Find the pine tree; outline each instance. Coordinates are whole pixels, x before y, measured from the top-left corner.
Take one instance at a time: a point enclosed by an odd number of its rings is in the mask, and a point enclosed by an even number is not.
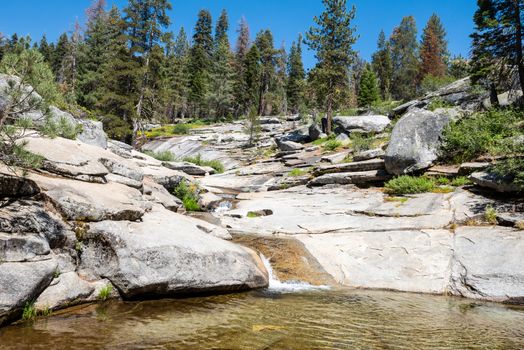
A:
[[[227,36],[227,32],[229,29],[229,21],[227,11],[223,9],[216,25],[215,32],[215,37],[214,41],[217,46],[221,43],[222,40],[228,40]]]
[[[219,41],[215,50],[213,60],[210,77],[210,88],[208,91],[206,98],[208,104],[210,108],[211,113],[215,116],[216,120],[227,116],[232,112],[233,94],[233,70],[232,66],[233,60],[227,36],[223,36]]]
[[[418,55],[417,32],[415,20],[411,15],[403,18],[399,26],[395,28],[391,37],[391,44],[393,68],[393,73],[392,94],[395,99],[406,100],[412,98],[416,95],[418,66]]]
[[[52,64],[51,63],[53,52],[53,47],[50,46],[48,42],[45,34],[44,34],[41,39],[39,44],[39,48],[38,49],[44,58],[44,59],[48,64]]]
[[[335,110],[340,106],[347,97],[349,90],[348,82],[349,78],[349,68],[352,64],[355,56],[353,46],[357,39],[355,35],[355,29],[352,25],[356,10],[354,6],[351,10],[347,9],[347,0],[323,0],[325,10],[320,16],[313,19],[317,26],[309,30],[306,37],[306,42],[310,48],[316,51],[316,57],[318,61],[315,76],[317,80],[316,86],[319,88],[318,95],[324,101],[323,106],[327,113],[327,134],[331,133],[332,118]]]
[[[524,1],[520,0],[477,0],[478,8],[474,16],[475,32],[471,36],[473,40],[472,55],[472,76],[474,81],[480,81],[485,78],[491,82],[493,90],[498,78],[505,81],[511,70],[505,69],[509,66],[517,71],[521,89],[524,92],[524,64],[523,51],[524,25]]]
[[[193,114],[202,116],[205,111],[205,100],[208,93],[209,87],[210,72],[212,64],[213,47],[212,26],[212,18],[210,12],[206,10],[201,10],[198,15],[198,19],[195,28],[195,32],[193,36],[193,45],[191,49],[190,78],[190,102]]]
[[[275,57],[276,53],[273,42],[273,36],[270,30],[263,30],[258,33],[254,43],[257,47],[260,55],[260,78],[258,100],[258,115],[266,115],[269,110],[270,104],[268,100],[268,94],[276,76],[275,67]]]
[[[116,35],[110,31],[108,24],[108,14],[105,10],[106,0],[97,0],[86,10],[87,18],[87,28],[85,32],[85,45],[82,46],[81,59],[79,70],[79,77],[78,100],[81,105],[89,109],[94,109],[96,104],[100,97],[99,81],[103,79],[101,67],[109,55],[108,49],[110,38]]]
[[[365,69],[361,78],[359,87],[358,102],[359,106],[364,107],[370,107],[379,100],[379,90],[376,76],[372,69],[370,65],[368,64]]]
[[[69,44],[69,39],[66,32],[60,35],[60,36],[55,47],[51,60],[51,67],[58,81],[58,77],[62,66],[62,62],[67,53],[68,48]]]
[[[376,74],[379,81],[380,92],[382,99],[386,100],[391,97],[391,85],[393,73],[393,69],[391,55],[391,51],[389,43],[386,39],[384,31],[380,31],[378,42],[378,47],[377,51],[373,54],[372,59],[372,65],[373,69]]]
[[[104,129],[110,138],[126,142],[131,143],[133,138],[133,133],[132,128],[133,122],[136,118],[136,102],[138,99],[138,85],[140,77],[140,63],[132,57],[131,53],[128,47],[128,38],[126,34],[127,25],[123,20],[117,7],[115,6],[109,11],[107,25],[109,34],[108,47],[108,52],[110,53],[101,68],[103,79],[100,83],[100,98],[95,106],[101,113],[104,117],[103,121]]]
[[[245,63],[246,70],[244,79],[246,84],[247,100],[248,104],[247,107],[250,112],[253,108],[257,114],[259,108],[258,104],[259,98],[258,100],[260,89],[260,80],[261,73],[260,52],[257,46],[253,45],[246,54]]]
[[[158,47],[161,41],[166,38],[163,30],[169,26],[170,20],[166,12],[172,8],[169,0],[130,0],[125,10],[126,15],[127,31],[130,40],[131,52],[140,63],[141,68],[138,100],[136,104],[136,112],[133,126],[134,144],[136,144],[138,134],[142,127],[142,120],[153,116],[155,106],[153,100],[147,98],[154,96],[155,84],[158,82],[154,79],[152,67],[160,65],[152,59],[158,60],[158,53],[163,51]]]
[[[248,104],[249,106],[249,95],[247,85],[245,78],[246,72],[246,56],[249,50],[250,38],[249,27],[244,17],[242,17],[237,31],[238,35],[235,51],[234,66],[234,92],[235,114],[236,116],[247,115],[249,111]]]
[[[461,79],[467,77],[470,73],[470,63],[467,59],[460,55],[451,58],[449,66],[449,72],[448,72],[450,76],[456,79]]]
[[[70,39],[65,46],[65,51],[60,63],[60,67],[58,71],[57,79],[66,98],[69,103],[74,104],[76,100],[76,96],[75,96],[77,84],[79,60],[79,56],[83,39],[79,23],[77,21],[71,34]]]
[[[444,77],[447,73],[448,52],[447,48],[446,33],[440,18],[435,14],[433,14],[428,21],[424,29],[422,39],[420,53],[421,65],[420,63],[419,79],[422,79],[428,75],[435,77]]]
[[[299,113],[303,104],[305,80],[305,75],[304,66],[302,60],[302,49],[301,45],[303,40],[301,35],[299,35],[298,41],[293,43],[290,52],[288,64],[288,80],[286,90],[289,108],[292,113]]]

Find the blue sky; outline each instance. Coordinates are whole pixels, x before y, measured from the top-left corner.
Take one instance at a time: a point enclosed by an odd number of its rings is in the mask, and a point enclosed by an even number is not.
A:
[[[348,4],[353,4],[358,8],[355,23],[360,37],[355,47],[364,59],[369,60],[376,47],[377,36],[382,28],[388,36],[394,27],[398,24],[403,16],[412,15],[416,18],[419,33],[432,13],[437,13],[441,18],[448,33],[449,49],[452,54],[469,55],[470,40],[469,35],[473,29],[472,17],[476,6],[476,0],[348,0]],[[182,25],[190,33],[192,33],[198,9],[209,8],[215,20],[223,7],[228,11],[231,23],[230,36],[233,43],[236,38],[235,30],[241,16],[245,16],[250,26],[252,38],[261,29],[270,28],[274,34],[276,47],[283,44],[289,47],[299,34],[305,32],[312,24],[312,18],[322,12],[322,0],[172,0],[173,8],[170,14],[172,21],[171,30],[177,32]],[[9,35],[15,32],[24,35],[29,34],[34,39],[39,39],[45,32],[49,40],[55,40],[62,32],[71,30],[77,18],[81,23],[85,20],[84,10],[91,4],[92,0],[27,0],[21,1],[1,0],[0,19],[0,32]],[[315,64],[314,54],[305,50],[304,59],[307,68]],[[128,2],[124,0],[107,0],[109,5],[115,4],[122,8]]]

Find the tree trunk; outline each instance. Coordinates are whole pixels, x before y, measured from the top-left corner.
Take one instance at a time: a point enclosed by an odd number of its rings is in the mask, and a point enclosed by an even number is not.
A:
[[[327,98],[327,124],[326,133],[328,136],[331,135],[332,131],[332,120],[333,114],[332,97],[330,93]]]
[[[518,71],[521,89],[524,92],[524,68],[523,51],[522,38],[523,40],[522,31],[522,27],[520,5],[520,0],[513,0],[514,12],[514,16],[516,32],[515,44],[516,56],[516,63]]]

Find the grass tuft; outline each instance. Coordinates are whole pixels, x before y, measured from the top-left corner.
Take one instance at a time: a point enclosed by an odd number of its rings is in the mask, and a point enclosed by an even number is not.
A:
[[[174,161],[175,159],[175,157],[173,153],[169,151],[160,151],[162,152],[147,151],[147,150],[143,152],[143,153],[152,157],[160,161],[167,161],[165,162]]]
[[[385,192],[392,195],[396,195],[413,194],[420,193],[429,192],[435,189],[435,185],[433,181],[426,177],[416,177],[405,175],[393,179],[389,181],[385,184]]]
[[[198,197],[199,190],[197,184],[189,184],[186,180],[182,180],[179,184],[174,191],[174,195],[182,201],[184,206],[187,211],[201,211],[201,208],[199,204],[199,195]]]
[[[484,217],[487,223],[495,225],[498,223],[497,218],[497,212],[492,206],[488,205],[485,210]]]
[[[187,162],[192,163],[199,166],[208,166],[213,168],[218,173],[222,173],[226,170],[225,169],[224,165],[218,160],[206,160],[202,158],[200,154],[198,154],[194,157],[185,157],[183,160]]]
[[[113,290],[113,286],[111,284],[107,284],[107,285],[100,289],[100,290],[97,296],[97,299],[103,301],[107,300],[110,296]]]

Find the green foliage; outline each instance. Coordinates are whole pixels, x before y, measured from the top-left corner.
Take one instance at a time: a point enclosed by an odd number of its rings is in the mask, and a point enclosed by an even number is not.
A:
[[[38,315],[36,308],[34,307],[34,303],[31,303],[27,302],[24,307],[23,309],[22,318],[23,321],[30,321],[35,319]]]
[[[53,119],[49,118],[41,129],[41,132],[45,135],[52,138],[61,137],[74,140],[82,131],[82,124],[74,124],[70,122],[67,118],[63,117],[59,117],[57,121]]]
[[[302,60],[302,37],[300,34],[297,43],[293,42],[290,52],[288,66],[288,73],[289,75],[286,88],[288,103],[292,113],[299,113],[304,103],[305,73],[304,66]]]
[[[435,183],[430,179],[426,177],[417,177],[405,175],[394,178],[385,184],[385,192],[391,195],[396,195],[413,194],[420,193],[429,192],[435,189]]]
[[[485,209],[484,215],[484,219],[489,223],[494,225],[497,224],[497,212],[492,206],[488,205]]]
[[[513,141],[511,138],[523,134],[517,125],[522,119],[522,113],[518,111],[506,110],[494,110],[484,113],[479,113],[473,116],[456,122],[452,122],[444,131],[442,157],[447,160],[458,163],[472,160],[482,155],[490,155],[494,156],[503,154],[522,153],[522,146]]]
[[[247,218],[256,218],[261,216],[262,215],[256,212],[250,211],[247,214]]]
[[[374,142],[374,138],[369,136],[364,135],[357,133],[353,133],[350,135],[351,145],[351,146],[356,153],[373,149]]]
[[[201,211],[200,205],[198,204],[199,200],[199,190],[197,184],[189,184],[186,180],[182,180],[179,184],[174,191],[174,195],[178,198],[182,200],[184,206],[187,211]]]
[[[110,297],[113,290],[113,288],[112,284],[107,284],[106,286],[102,287],[99,291],[98,296],[97,294],[97,299],[101,301],[105,301],[106,300]]]
[[[511,158],[502,161],[498,163],[489,170],[498,175],[508,181],[518,186],[520,190],[524,191],[524,158]]]
[[[358,102],[359,106],[365,107],[369,107],[376,103],[380,99],[379,93],[379,89],[376,76],[368,64],[365,69],[361,78],[360,83],[358,97]]]
[[[382,100],[386,100],[390,99],[391,95],[391,84],[393,73],[393,65],[391,55],[391,50],[390,45],[386,38],[384,31],[382,30],[379,35],[378,44],[378,50],[373,54],[372,59],[372,65],[373,69],[377,76],[379,83],[380,91]]]
[[[169,151],[161,151],[157,152],[145,150],[144,153],[158,160],[168,162],[173,161],[176,159],[173,153]]]
[[[342,142],[339,141],[335,139],[331,139],[327,141],[322,145],[322,146],[324,150],[329,151],[333,151],[337,149],[342,146]]]
[[[192,163],[199,166],[208,166],[213,168],[218,173],[223,173],[225,169],[224,165],[218,160],[206,160],[202,158],[200,154],[198,154],[194,157],[185,157],[183,160],[187,162]]]
[[[293,168],[290,172],[289,171],[287,175],[291,177],[297,177],[302,176],[308,173],[308,169],[297,168]]]
[[[455,81],[455,78],[450,76],[444,75],[446,76],[434,76],[429,74],[424,76],[423,80],[422,80],[420,88],[422,93],[426,93],[435,91],[445,86],[450,84]]]
[[[452,104],[448,102],[443,99],[439,98],[434,98],[429,104],[427,108],[431,111],[434,111],[439,108],[448,108],[453,107],[453,104]]]
[[[393,75],[391,89],[393,98],[400,100],[408,100],[412,98],[416,95],[416,88],[419,63],[417,53],[418,44],[417,41],[417,30],[415,20],[413,16],[408,16],[403,18],[399,26],[394,29],[390,40],[392,61],[393,63]]]
[[[453,179],[452,179],[450,184],[453,186],[458,187],[464,186],[472,184],[471,180],[467,179],[469,178],[464,176],[460,176]]]
[[[447,47],[446,32],[440,18],[435,14],[433,14],[428,21],[423,31],[422,40],[420,50],[420,59],[419,76],[422,77],[431,76],[435,79],[442,78],[447,74],[447,60],[449,55]]]

